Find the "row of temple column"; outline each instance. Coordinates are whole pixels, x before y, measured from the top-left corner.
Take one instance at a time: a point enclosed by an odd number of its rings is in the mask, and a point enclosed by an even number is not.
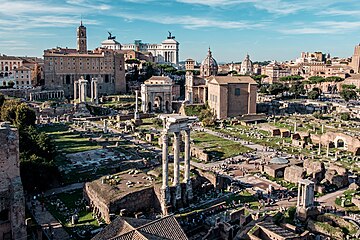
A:
[[[79,99],[79,103],[84,103],[86,102],[87,92],[87,87],[88,81],[82,77],[77,81],[74,81],[74,101],[76,102],[77,99]],[[91,102],[97,102],[98,100],[98,88],[97,86],[98,82],[96,78],[92,78],[92,79],[90,83],[91,97]]]
[[[171,198],[169,189],[168,156],[168,136],[169,132],[165,129],[162,134],[163,145],[162,146],[162,162],[163,168],[162,181],[162,207],[163,213],[167,212],[166,206],[170,205],[170,198]],[[174,157],[174,170],[173,187],[175,187],[175,197],[173,205],[176,206],[176,201],[181,199],[180,171],[180,135],[181,137],[180,131],[176,131],[178,132],[173,132],[174,141],[173,145]],[[186,185],[186,196],[188,200],[192,200],[192,189],[190,175],[190,129],[185,129],[184,132],[185,142],[184,165],[184,182]]]
[[[62,90],[55,90],[55,91],[37,92],[30,93],[29,98],[30,101],[39,100],[56,99],[60,99],[64,98],[64,91]]]

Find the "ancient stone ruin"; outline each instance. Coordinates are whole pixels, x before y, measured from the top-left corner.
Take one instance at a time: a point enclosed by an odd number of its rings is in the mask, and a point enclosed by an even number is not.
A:
[[[2,147],[0,151],[0,239],[26,239],[27,237],[25,222],[25,199],[20,175],[19,162],[19,138],[17,130],[13,128],[6,122],[2,122],[0,125],[0,142]]]

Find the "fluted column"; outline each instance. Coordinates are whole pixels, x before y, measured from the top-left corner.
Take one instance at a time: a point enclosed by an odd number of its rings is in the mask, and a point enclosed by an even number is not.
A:
[[[192,183],[190,177],[190,156],[191,158],[190,149],[190,129],[187,129],[183,132],[185,132],[184,137],[185,135],[185,144],[184,163],[184,181],[186,185],[186,194],[187,200],[191,200],[193,198],[192,189]]]
[[[176,186],[179,184],[179,151],[180,133],[178,132],[174,132],[174,142],[173,146],[174,154],[174,180],[173,185]]]
[[[78,81],[74,81],[74,101],[78,100],[77,99],[77,95]]]
[[[162,180],[161,195],[161,199],[160,201],[163,215],[168,215],[168,205],[170,202],[170,194],[168,186],[168,136],[166,131],[165,130],[162,134],[163,145],[162,146]]]
[[[86,102],[87,90],[86,92],[87,88],[87,84],[85,81],[83,84],[83,94],[84,102]]]
[[[168,139],[167,132],[163,132],[162,135],[163,144],[162,147],[162,166],[163,170],[162,177],[162,188],[168,188]]]
[[[184,169],[185,167],[184,174],[184,180],[187,184],[187,182],[190,178],[190,129],[188,129],[183,132],[185,132],[184,137],[185,135],[185,145],[184,162]]]
[[[139,91],[137,90],[135,90],[135,109],[134,118],[135,120],[141,118],[139,117],[138,108],[138,95]]]
[[[91,102],[94,102],[94,80],[92,77],[92,81],[90,83],[90,87],[91,89],[90,88],[91,92]]]
[[[301,185],[302,184],[298,183],[298,190],[297,203],[297,207],[301,206],[300,205],[301,190]]]

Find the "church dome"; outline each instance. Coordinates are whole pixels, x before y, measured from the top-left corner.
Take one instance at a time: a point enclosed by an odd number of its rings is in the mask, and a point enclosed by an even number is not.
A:
[[[212,52],[211,52],[210,48],[209,48],[207,56],[202,62],[201,64],[200,71],[201,76],[206,77],[214,75],[217,75],[218,71],[218,65],[216,61],[212,56]]]
[[[249,57],[248,53],[245,58],[241,64],[240,74],[247,75],[252,74],[253,72],[253,64]]]

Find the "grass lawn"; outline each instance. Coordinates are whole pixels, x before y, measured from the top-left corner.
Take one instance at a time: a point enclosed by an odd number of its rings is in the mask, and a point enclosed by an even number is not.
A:
[[[53,138],[54,142],[57,147],[59,152],[62,152],[66,154],[70,153],[74,153],[92,150],[100,148],[95,142],[90,142],[88,138],[81,137],[80,134],[70,132],[70,129],[68,125],[60,124],[53,124],[55,125],[40,127],[40,131],[46,132],[48,134]]]
[[[236,142],[235,142],[203,132],[197,132],[191,134],[191,138],[193,139],[195,145],[199,147],[204,149],[206,153],[210,155],[212,159],[223,159],[239,155],[246,152],[251,151],[253,150]]]

